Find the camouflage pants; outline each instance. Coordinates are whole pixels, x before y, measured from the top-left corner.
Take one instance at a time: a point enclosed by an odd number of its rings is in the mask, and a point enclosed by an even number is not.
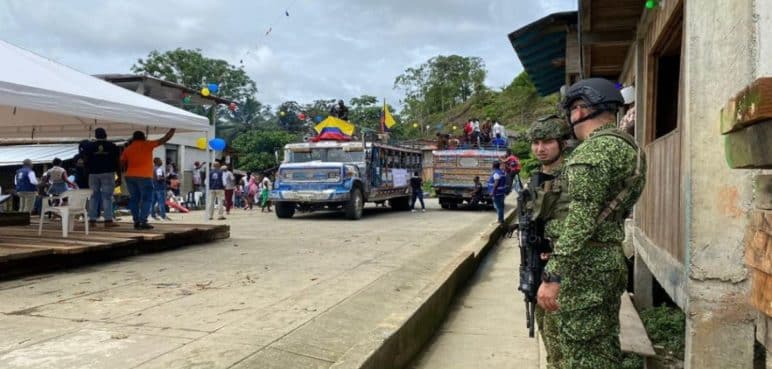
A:
[[[561,369],[560,365],[561,357],[558,345],[559,344],[557,327],[555,318],[557,314],[553,313],[546,313],[540,306],[536,306],[535,316],[545,348],[547,357],[546,358],[548,369]]]
[[[560,294],[565,296],[559,296],[566,302],[587,300],[582,297],[589,296],[599,303],[583,306],[573,306],[561,303],[560,310],[555,315],[558,339],[558,348],[561,359],[559,369],[616,369],[621,366],[622,356],[619,340],[619,322],[620,296],[626,286],[626,272],[623,268],[619,270],[594,273],[593,278],[583,281],[582,279],[571,281],[564,280],[561,286]],[[566,291],[562,290],[565,283],[571,286]]]

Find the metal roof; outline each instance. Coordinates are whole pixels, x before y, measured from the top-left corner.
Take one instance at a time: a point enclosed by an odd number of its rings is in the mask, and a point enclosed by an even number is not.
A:
[[[558,91],[565,81],[566,35],[570,27],[574,27],[577,23],[577,11],[550,14],[509,34],[508,37],[524,68],[534,83],[540,95],[545,96]]]
[[[0,166],[21,166],[24,159],[30,159],[35,164],[50,164],[54,158],[59,158],[63,160],[68,160],[73,158],[78,152],[78,143],[70,143],[66,144],[47,144],[25,145],[18,145],[0,146]]]

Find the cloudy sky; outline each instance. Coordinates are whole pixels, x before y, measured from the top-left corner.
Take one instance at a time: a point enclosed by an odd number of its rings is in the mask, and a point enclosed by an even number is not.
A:
[[[237,66],[243,60],[245,70],[258,86],[258,100],[275,106],[288,99],[306,103],[316,99],[349,98],[366,94],[381,97],[396,105],[402,93],[393,89],[394,79],[408,67],[418,65],[437,55],[477,56],[483,59],[488,70],[487,85],[496,89],[506,85],[523,69],[506,37],[508,33],[550,13],[576,9],[576,0],[263,0],[254,1],[148,0],[119,1],[90,0],[46,1],[6,0],[0,3],[0,38],[87,73],[128,73],[132,64],[152,50],[164,51],[176,48],[200,48],[205,56],[223,59]]]

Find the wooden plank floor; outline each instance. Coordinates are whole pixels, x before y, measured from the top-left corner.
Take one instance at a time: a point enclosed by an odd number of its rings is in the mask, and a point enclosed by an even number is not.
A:
[[[69,233],[67,238],[62,237],[61,224],[58,220],[44,222],[42,235],[38,236],[38,227],[37,218],[33,218],[30,225],[0,226],[0,277],[18,274],[25,274],[23,270],[9,270],[34,265],[37,273],[41,265],[35,265],[35,261],[41,260],[52,265],[75,265],[79,263],[71,261],[85,256],[99,255],[99,260],[108,260],[112,258],[144,252],[160,251],[165,249],[206,242],[229,237],[229,225],[191,224],[160,224],[149,230],[134,230],[131,223],[120,223],[119,227],[105,229],[101,224],[91,228],[86,236],[83,223],[76,223],[74,231]]]

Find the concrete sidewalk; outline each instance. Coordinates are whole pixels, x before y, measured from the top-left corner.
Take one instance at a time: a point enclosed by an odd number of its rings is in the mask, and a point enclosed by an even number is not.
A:
[[[539,368],[539,345],[536,338],[529,338],[525,323],[525,309],[521,293],[516,290],[517,268],[519,264],[519,251],[516,238],[503,238],[501,242],[491,250],[466,288],[460,292],[454,301],[446,321],[426,348],[409,368],[418,369],[487,368],[491,369],[506,368],[533,369]]]

